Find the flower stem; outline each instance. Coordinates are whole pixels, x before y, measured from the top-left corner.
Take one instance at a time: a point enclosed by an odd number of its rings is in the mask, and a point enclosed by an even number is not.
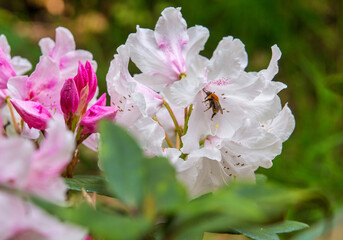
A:
[[[71,178],[73,177],[73,173],[74,169],[76,166],[78,162],[79,158],[79,152],[76,148],[76,150],[71,161],[68,165],[63,174],[62,175],[62,176],[67,178]]]
[[[186,134],[188,129],[188,125],[189,119],[193,109],[193,105],[192,103],[189,107],[188,113],[186,109],[188,108],[185,109],[185,123],[183,133],[184,136]],[[187,112],[187,116],[186,114]]]
[[[174,147],[169,137],[165,131],[165,139],[167,143],[170,148],[174,148]],[[158,121],[157,117],[156,116],[152,119],[154,120],[163,128],[162,124]]]
[[[177,134],[180,139],[180,149],[182,146],[182,139],[181,141],[182,133],[180,127],[174,114],[169,104],[164,100],[163,99],[163,103],[166,108],[168,111],[174,123],[177,133]]]
[[[7,98],[6,101],[8,105],[10,112],[14,127],[16,133],[19,134],[19,130],[18,129],[16,120],[14,114],[13,107],[10,101],[9,102],[9,98]]]

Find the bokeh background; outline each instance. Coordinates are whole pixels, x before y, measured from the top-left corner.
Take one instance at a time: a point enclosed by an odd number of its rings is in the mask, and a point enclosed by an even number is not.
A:
[[[189,0],[185,1],[139,0],[86,0],[0,0],[0,32],[6,35],[12,48],[11,54],[27,57],[34,66],[38,61],[40,54],[38,42],[43,36],[54,38],[56,26],[64,26],[71,30],[74,35],[78,48],[91,51],[98,64],[97,74],[101,92],[106,91],[105,76],[117,47],[125,42],[129,34],[136,31],[136,25],[153,29],[162,10],[169,6],[182,7],[182,13],[189,26],[202,25],[210,30],[210,37],[202,54],[209,58],[220,40],[225,36],[231,35],[242,40],[246,47],[249,57],[248,71],[258,71],[267,67],[271,56],[271,46],[277,43],[283,54],[279,64],[280,70],[274,80],[286,83],[289,87],[280,93],[283,104],[288,103],[296,118],[296,127],[292,136],[284,145],[282,155],[276,158],[271,169],[261,169],[257,171],[264,174],[271,179],[293,187],[316,188],[330,200],[336,213],[340,212],[343,201],[343,101],[342,95],[343,91],[343,2],[339,0],[258,0]],[[323,213],[312,206],[302,206],[301,214],[293,214],[298,219],[312,224],[323,218]],[[97,164],[88,151],[82,157],[85,161],[82,171],[87,171]]]

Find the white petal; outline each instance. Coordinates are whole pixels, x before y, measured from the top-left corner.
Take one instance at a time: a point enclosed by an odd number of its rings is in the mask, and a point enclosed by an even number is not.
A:
[[[193,102],[196,95],[205,85],[205,68],[207,63],[209,59],[199,56],[191,58],[193,59],[192,63],[188,69],[187,76],[178,81],[175,82],[168,87],[164,88],[162,93],[165,97],[169,103],[183,108],[189,105]]]
[[[181,149],[183,153],[189,153],[197,149],[199,149],[199,141],[203,138],[210,134],[210,124],[209,120],[211,115],[212,114],[208,112],[204,112],[204,108],[202,105],[203,98],[201,93],[199,93],[196,97],[194,108],[191,114],[188,124],[188,129],[186,135],[182,136],[183,148]]]
[[[111,98],[111,105],[117,107],[118,111],[116,115],[115,121],[119,124],[127,127],[133,125],[137,119],[141,118],[142,114],[139,108],[134,100],[132,96],[137,84],[128,71],[129,54],[129,50],[127,46],[123,45],[117,48],[118,54],[114,55],[114,58],[111,62],[109,70],[106,76],[107,87],[109,94]]]
[[[248,57],[246,52],[245,49],[245,45],[238,39],[233,39],[232,35],[227,37],[224,37],[219,43],[213,55],[219,54],[220,51],[226,51],[230,54],[230,58],[233,58],[237,60],[240,64],[242,70],[244,70],[247,65],[248,61]]]
[[[164,89],[163,94],[166,99],[167,99],[168,103],[172,103],[174,105],[185,108],[186,107],[192,103],[194,99],[197,94],[204,86],[204,79],[200,78],[185,77],[179,81],[175,82],[170,86]]]
[[[156,39],[157,44],[164,54],[166,58],[167,62],[174,71],[177,77],[182,73],[186,73],[186,65],[184,57],[182,53],[183,46],[189,43],[189,38],[187,32],[187,26],[186,21],[182,18],[181,11],[180,13],[181,8],[172,8],[170,7],[163,10],[162,15],[159,19],[156,25],[154,34]]]
[[[289,137],[293,131],[295,127],[295,120],[293,115],[287,104],[286,104],[281,112],[272,120],[268,122],[265,126],[268,132],[269,132],[280,138],[282,142],[286,141]]]
[[[204,49],[204,46],[209,36],[209,30],[202,26],[198,26],[198,25],[188,29],[187,32],[189,38],[189,42],[185,45],[183,51],[185,54],[185,58],[188,64],[189,63],[190,63],[189,59],[193,58],[195,56],[201,51]],[[189,71],[187,68],[187,72]]]
[[[176,139],[176,135],[175,126],[173,121],[169,113],[165,107],[163,107],[158,111],[156,115],[157,119],[162,126],[165,132],[171,140],[172,139]],[[184,108],[177,107],[171,104],[170,103],[170,108],[171,108],[177,121],[179,126],[183,126],[184,124]]]
[[[169,160],[171,164],[176,164],[181,154],[181,151],[175,148],[165,148],[162,153],[163,156],[167,158],[169,159],[167,160]]]
[[[137,32],[129,35],[128,39],[126,44],[130,47],[130,56],[132,60],[136,65],[142,72],[151,76],[158,76],[162,78],[158,79],[163,81],[155,83],[157,85],[164,85],[167,83],[172,83],[179,76],[172,70],[171,66],[167,63],[168,61],[166,57],[157,44],[153,31],[149,29],[144,29],[137,27]]]
[[[137,121],[133,126],[129,128],[129,130],[133,135],[137,137],[140,143],[142,148],[144,149],[146,153],[156,155],[162,155],[162,143],[165,137],[165,135],[164,130],[160,127],[158,123],[150,118],[142,118]]]
[[[34,139],[34,140],[39,138],[40,134],[40,130],[33,128],[30,129],[26,123],[24,121],[23,125],[23,129],[21,133],[21,136],[28,139]]]
[[[28,71],[31,70],[32,66],[30,62],[27,59],[19,57],[20,56],[15,56],[11,59],[11,63],[17,75],[22,75]]]
[[[98,145],[100,137],[100,134],[98,133],[94,133],[90,135],[87,139],[82,142],[86,147],[96,152],[98,151]]]
[[[231,79],[237,77],[242,69],[243,71],[247,64],[247,55],[244,48],[244,44],[238,39],[233,39],[233,37],[226,37],[221,40],[213,54],[208,69],[208,77],[209,81],[213,81],[223,79]]]
[[[280,139],[264,130],[256,121],[248,120],[244,122],[242,127],[238,129],[234,135],[231,140],[227,140],[222,143],[232,152],[237,154],[235,155],[241,155],[241,158],[245,160],[248,165],[259,167],[260,166],[267,168],[272,167],[272,161],[275,157],[281,153],[281,149],[282,147]]]
[[[162,96],[157,93],[149,88],[139,83],[137,83],[136,87],[135,92],[131,93],[133,94],[133,100],[134,100],[141,111],[144,117],[148,117],[147,116],[151,117],[155,116],[159,109],[162,107],[163,103]]]
[[[249,112],[249,116],[252,117],[256,118],[256,120],[261,121],[265,121],[269,119],[274,118],[281,110],[281,102],[279,97],[277,94],[278,92],[288,86],[280,82],[266,81],[266,84],[260,95],[258,96],[252,101],[246,104],[247,111]]]
[[[272,48],[272,57],[268,67],[266,70],[262,70],[261,72],[265,77],[267,81],[271,81],[278,72],[279,68],[278,67],[278,61],[281,57],[281,52],[277,45],[273,45]]]

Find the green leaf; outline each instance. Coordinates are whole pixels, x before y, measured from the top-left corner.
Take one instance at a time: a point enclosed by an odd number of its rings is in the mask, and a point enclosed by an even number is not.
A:
[[[106,181],[103,177],[99,176],[80,175],[76,175],[72,177],[74,178],[66,178],[64,179],[68,187],[68,189],[77,191],[81,191],[83,187],[83,190],[84,188],[86,192],[94,192],[103,195],[110,196],[114,196],[108,190],[106,186]]]
[[[179,236],[188,235],[205,232],[222,232],[231,233],[236,230],[238,232],[245,230],[247,236],[252,237],[255,232],[255,239],[278,239],[276,234],[272,231],[266,228],[262,230],[258,226],[271,218],[277,217],[281,213],[291,204],[305,199],[309,196],[306,191],[297,190],[284,188],[279,185],[267,183],[258,185],[234,184],[211,194],[204,195],[192,201],[180,210],[172,223],[170,232]],[[251,228],[242,228],[242,226],[248,226]]]
[[[176,178],[175,170],[169,163],[168,159],[161,157],[155,157],[153,158],[145,159],[145,182],[145,198],[152,198],[156,205],[157,211],[162,213],[171,212],[176,209],[182,204],[185,204],[187,200],[186,196],[186,192],[183,186],[178,182]]]
[[[235,228],[235,230],[244,235],[250,238],[257,240],[279,240],[279,239],[278,235],[271,231],[262,227],[252,227],[254,228],[249,227],[246,228]]]
[[[124,129],[109,122],[104,121],[100,123],[100,147],[99,156],[103,165],[104,171],[109,182],[109,186],[114,195],[130,206],[137,206],[142,201],[143,191],[142,181],[144,178],[144,168],[145,161],[143,161],[142,151],[136,142]]]
[[[177,180],[175,174],[175,170],[166,158],[160,157],[148,158],[144,157],[138,145],[132,137],[123,129],[111,123],[103,122],[100,126],[101,141],[100,148],[100,156],[104,169],[105,174],[108,179],[110,187],[114,194],[125,203],[141,209],[150,219],[155,217],[159,213],[164,213],[171,212],[187,201],[186,192],[183,186]]]
[[[235,230],[240,233],[246,236],[256,240],[278,240],[279,238],[276,233],[286,233],[300,230],[308,227],[308,225],[300,222],[294,221],[285,221],[280,223],[279,223],[268,226],[250,227],[236,227]]]
[[[153,224],[144,219],[136,217],[134,220],[126,216],[118,215],[113,213],[111,214],[105,212],[101,212],[99,209],[96,211],[88,206],[83,205],[77,208],[66,208],[62,207],[49,203],[45,201],[34,199],[34,201],[36,204],[50,213],[64,221],[71,222],[78,225],[82,226],[88,229],[92,235],[98,238],[105,240],[132,239],[142,239],[142,236],[146,235],[150,230],[153,226]]]
[[[306,224],[301,222],[287,220],[283,222],[271,225],[266,227],[266,229],[275,233],[286,233],[300,230],[310,227]]]

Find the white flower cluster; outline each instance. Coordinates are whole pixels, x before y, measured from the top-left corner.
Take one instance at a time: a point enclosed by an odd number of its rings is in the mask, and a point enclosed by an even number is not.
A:
[[[210,60],[199,54],[209,36],[209,30],[201,26],[195,26],[187,29],[187,25],[180,12],[180,8],[168,8],[163,11],[154,30],[137,27],[137,32],[129,35],[127,42],[118,48],[106,78],[112,106],[119,108],[114,121],[128,128],[139,140],[146,154],[167,156],[175,167],[179,178],[186,184],[192,196],[197,196],[215,189],[236,179],[255,179],[255,171],[260,167],[268,168],[272,166],[272,160],[281,153],[282,144],[294,130],[295,124],[294,118],[286,103],[283,109],[278,94],[287,85],[272,80],[278,71],[277,63],[281,56],[281,52],[275,44],[272,48],[272,58],[267,69],[256,72],[245,72],[248,61],[244,45],[240,40],[225,36],[219,43]],[[132,76],[129,72],[128,67],[130,59],[142,73]]]

